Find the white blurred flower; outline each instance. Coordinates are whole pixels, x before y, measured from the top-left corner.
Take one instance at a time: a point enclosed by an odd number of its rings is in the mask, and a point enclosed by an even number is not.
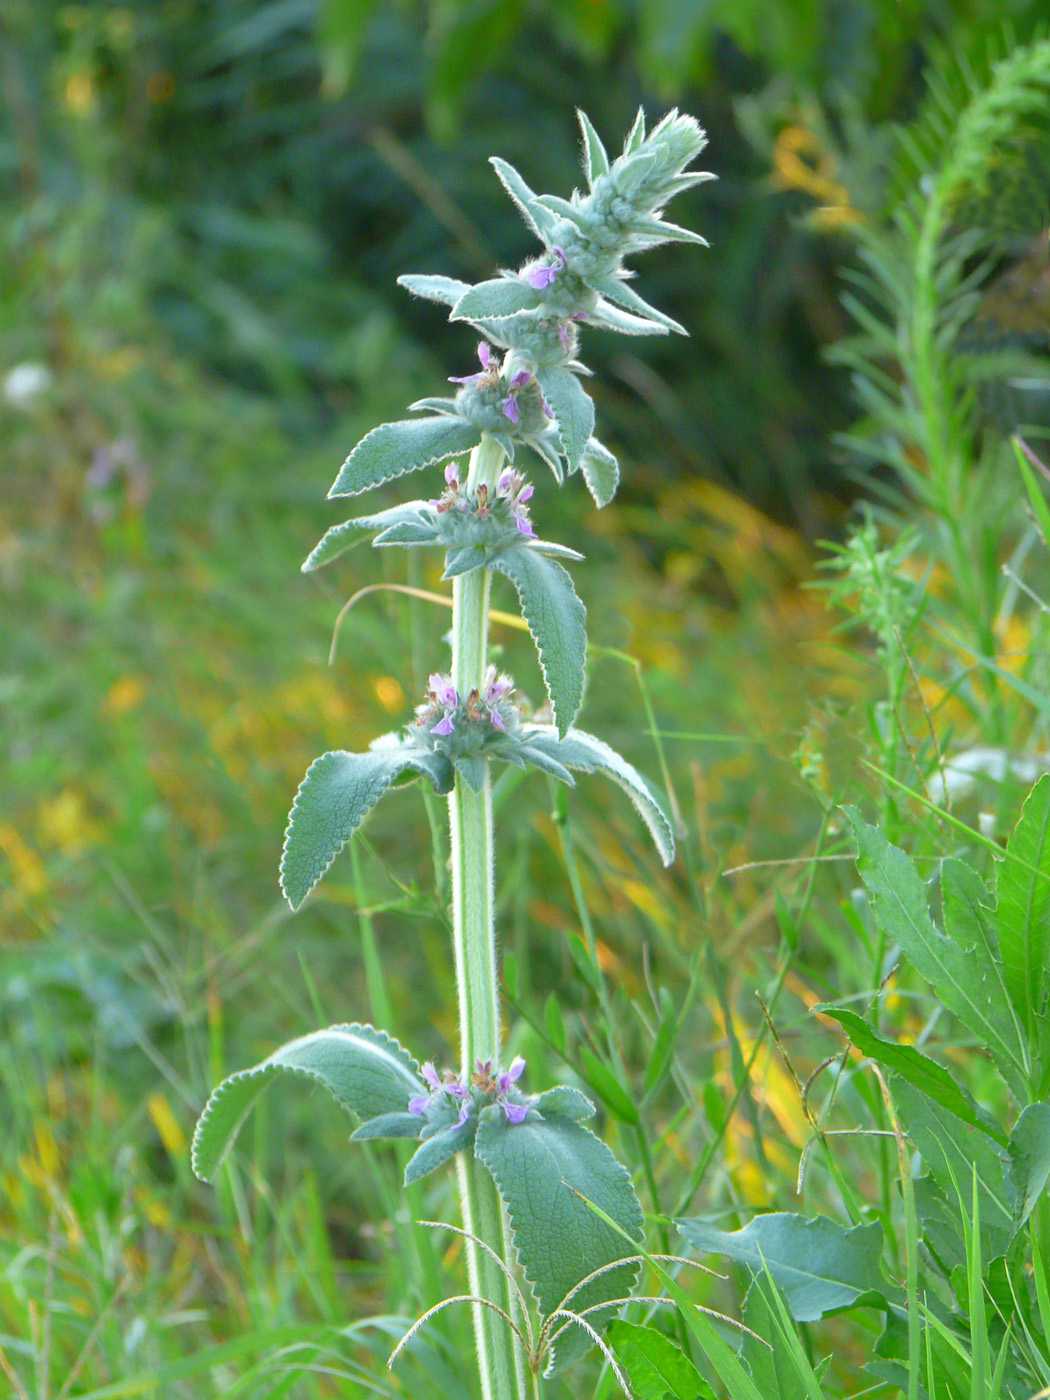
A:
[[[44,364],[29,362],[24,362],[11,369],[3,379],[1,392],[8,403],[18,408],[29,408],[37,397],[51,385],[52,374]]]

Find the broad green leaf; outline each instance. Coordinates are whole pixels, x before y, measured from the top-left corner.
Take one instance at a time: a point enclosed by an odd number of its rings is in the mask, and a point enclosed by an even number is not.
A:
[[[1024,1075],[1025,1055],[1010,1008],[1001,1001],[1002,971],[987,947],[978,943],[965,947],[938,931],[928,913],[926,889],[909,858],[899,849],[889,844],[878,830],[865,824],[855,809],[845,808],[858,846],[858,868],[867,889],[875,918],[925,978],[932,984],[946,1007],[970,1028],[988,1048],[996,1064],[1012,1084]]]
[[[814,1013],[824,1014],[842,1025],[852,1042],[862,1053],[899,1075],[970,1126],[979,1128],[1003,1146],[1007,1136],[992,1117],[976,1103],[968,1092],[946,1068],[912,1046],[883,1038],[855,1012],[828,1004],[819,1004],[811,1008]]]
[[[1027,1106],[1016,1120],[1007,1148],[1006,1183],[1012,1199],[1015,1230],[1027,1220],[1050,1180],[1050,1105],[1042,1102]]]
[[[669,1337],[650,1326],[640,1326],[618,1319],[609,1324],[608,1339],[629,1381],[633,1395],[640,1400],[713,1400],[713,1393],[689,1359]]]
[[[524,617],[536,645],[546,687],[559,733],[565,736],[582,702],[586,665],[586,610],[576,594],[570,576],[561,565],[528,545],[515,543],[489,556],[488,565],[511,580],[517,591]]]
[[[674,831],[668,818],[650,786],[637,770],[601,740],[583,731],[572,729],[560,740],[551,726],[529,726],[525,731],[526,744],[533,750],[542,750],[567,768],[588,772],[599,772],[613,781],[626,793],[648,827],[664,864],[669,865],[673,861],[675,849]]]
[[[633,1254],[625,1239],[594,1214],[576,1192],[602,1208],[633,1241],[642,1238],[642,1214],[628,1174],[601,1140],[577,1123],[558,1117],[542,1119],[531,1116],[519,1124],[509,1124],[498,1106],[483,1110],[475,1141],[475,1155],[490,1172],[507,1209],[518,1259],[535,1295],[541,1316],[546,1317],[563,1305],[578,1314],[587,1310],[587,1320],[600,1331],[609,1314],[588,1309],[628,1295],[637,1275],[638,1263],[626,1262],[586,1284],[566,1302],[567,1295],[593,1271]],[[556,1342],[546,1374],[552,1373],[591,1344],[583,1330],[572,1323]]]
[[[361,539],[372,533],[388,534],[392,526],[409,527],[409,536],[395,541],[401,543],[424,543],[432,541],[436,537],[437,527],[433,512],[425,501],[412,501],[372,515],[355,518],[329,529],[301,566],[302,573],[313,571],[340,556]]]
[[[449,792],[454,784],[450,765],[443,755],[392,743],[357,755],[340,750],[320,756],[309,768],[298,791],[289,818],[280,868],[281,887],[293,910],[299,907],[333,862],[366,815],[395,781],[408,772],[425,775],[440,794]]]
[[[532,1100],[531,1107],[545,1116],[559,1117],[577,1121],[594,1116],[595,1108],[589,1099],[579,1090],[571,1086],[559,1085],[543,1092]],[[548,1000],[548,1009],[552,1003]]]
[[[477,1124],[469,1119],[463,1124],[440,1128],[424,1140],[406,1165],[404,1179],[406,1186],[435,1170],[471,1144]]]
[[[933,1176],[928,1173],[914,1179],[914,1196],[917,1216],[926,1245],[936,1257],[947,1274],[966,1264],[966,1248],[957,1198],[953,1193],[953,1205]]]
[[[499,157],[490,157],[490,161],[500,180],[530,228],[542,241],[554,224],[554,220],[540,202],[538,198],[515,168]]]
[[[441,304],[453,306],[465,292],[469,290],[470,284],[442,275],[409,275],[398,276],[397,283],[414,295]]]
[[[329,498],[356,495],[402,475],[470,451],[481,440],[478,429],[460,419],[447,416],[436,416],[384,424],[375,428],[360,441],[348,457],[328,494]]]
[[[599,177],[608,173],[610,166],[608,155],[601,140],[586,113],[578,107],[577,116],[581,130],[583,145],[583,167],[591,188]]]
[[[792,1316],[799,1322],[814,1321],[839,1310],[866,1303],[882,1305],[900,1291],[883,1279],[879,1262],[882,1249],[882,1226],[877,1222],[847,1228],[826,1217],[806,1218],[797,1214],[775,1213],[757,1216],[737,1232],[724,1232],[700,1219],[681,1219],[675,1222],[684,1237],[700,1252],[721,1254],[761,1275],[766,1268],[784,1295]]]
[[[680,323],[648,303],[620,278],[610,277],[591,284],[602,296],[631,312],[655,322],[669,331],[684,335],[689,334]]]
[[[1005,857],[997,872],[995,923],[1006,988],[1030,1039],[1034,1041],[1038,1016],[1044,1011],[1050,970],[1050,774],[1044,774],[1035,784],[1024,803],[1021,815],[1008,841]]]
[[[425,1091],[415,1060],[394,1039],[369,1025],[337,1025],[290,1041],[256,1066],[228,1077],[213,1091],[198,1122],[193,1141],[191,1158],[194,1172],[203,1179],[211,1181],[234,1142],[244,1119],[269,1083],[280,1074],[299,1075],[324,1086],[340,1104],[364,1120],[406,1111],[409,1098]]]
[[[785,1341],[778,1333],[769,1278],[762,1273],[753,1279],[745,1299],[742,1321],[757,1337],[744,1332],[741,1347],[741,1358],[765,1400],[806,1400],[808,1392],[805,1382],[798,1372]]]
[[[974,1170],[977,1176],[982,1257],[991,1259],[1004,1253],[1014,1233],[1013,1213],[1004,1179],[1004,1161],[998,1149],[984,1134],[973,1131],[935,1101],[896,1075],[891,1075],[891,1092],[904,1129],[920,1153],[926,1168],[944,1194],[951,1211],[957,1218],[971,1220]]]
[[[628,312],[606,298],[600,297],[588,317],[588,326],[598,329],[605,329],[628,335],[636,335],[667,334],[667,327],[647,317],[643,318]]]
[[[591,436],[582,456],[580,464],[586,485],[598,509],[612,502],[619,484],[619,466],[616,457],[595,438]]]
[[[583,453],[594,430],[595,418],[594,404],[580,382],[578,375],[564,367],[539,367],[536,372],[536,377],[555,418],[565,452],[568,470],[571,474],[579,467]]]
[[[452,309],[450,319],[454,321],[482,318],[502,318],[539,306],[539,299],[535,290],[525,280],[515,277],[493,279],[476,284],[460,298]]]

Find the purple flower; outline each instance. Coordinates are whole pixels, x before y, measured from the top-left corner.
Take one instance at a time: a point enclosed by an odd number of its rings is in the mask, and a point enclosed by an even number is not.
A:
[[[501,730],[505,729],[505,722],[498,709],[493,708],[489,710],[489,718],[494,727]]]
[[[438,673],[432,673],[428,678],[428,687],[438,701],[447,709],[456,707],[458,703],[458,696],[455,688],[452,684],[451,679]]]
[[[521,486],[517,493],[516,499],[519,504],[523,504],[529,500],[534,493],[534,488],[531,483],[525,482]]]
[[[458,473],[458,465],[453,461],[446,466],[444,473],[444,478],[447,484],[454,488],[458,488],[459,484]]]
[[[487,670],[484,682],[484,698],[486,703],[491,705],[509,695],[513,689],[513,683],[510,677],[504,674],[497,674],[495,667],[491,666]]]
[[[437,724],[432,727],[430,732],[435,735],[443,736],[447,736],[453,733],[455,728],[451,711],[447,712],[444,716]]]
[[[563,250],[556,246],[552,250],[555,260],[549,264],[537,264],[523,274],[524,279],[534,290],[541,290],[550,285],[565,266],[565,258]]]
[[[502,412],[511,422],[516,424],[519,420],[519,410],[517,404],[517,394],[529,381],[532,377],[531,371],[523,368],[517,371],[510,380],[508,387],[510,392],[502,401]]]
[[[478,357],[482,367],[482,372],[462,377],[450,376],[449,382],[464,384],[476,386],[483,380],[496,374],[498,370],[498,361],[492,353],[491,348],[486,342],[479,342],[477,348]]]
[[[511,514],[517,528],[520,533],[527,537],[534,538],[535,532],[532,523],[527,514],[524,510],[512,510]]]
[[[507,467],[501,475],[497,484],[497,492],[505,494],[509,493],[513,488],[516,477],[516,473],[511,469]]]
[[[512,1062],[509,1069],[498,1074],[494,1080],[497,1092],[496,1101],[503,1110],[508,1123],[517,1124],[524,1120],[528,1112],[528,1105],[508,1102],[506,1096],[521,1075],[525,1067],[525,1059],[519,1055]]]
[[[417,1095],[410,1099],[408,1109],[414,1115],[421,1116],[438,1095],[444,1093],[462,1101],[456,1126],[461,1126],[469,1114],[470,1103],[469,1092],[465,1085],[453,1078],[441,1079],[433,1063],[428,1061],[421,1066],[422,1077],[431,1088],[432,1093]]]

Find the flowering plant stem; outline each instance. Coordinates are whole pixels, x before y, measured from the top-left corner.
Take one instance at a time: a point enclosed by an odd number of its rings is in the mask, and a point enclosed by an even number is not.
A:
[[[490,778],[487,772],[482,790],[475,794],[458,774],[449,799],[453,930],[463,1084],[469,1084],[477,1060],[500,1064],[501,1043],[494,919],[493,828]],[[460,696],[481,689],[487,665],[487,627],[491,573],[481,567],[453,580],[452,682]],[[524,1400],[528,1394],[522,1350],[510,1328],[492,1308],[474,1304],[478,1359],[484,1400]],[[500,1196],[492,1179],[471,1156],[457,1157],[459,1191],[464,1229],[506,1261],[512,1258],[509,1230]],[[471,1293],[512,1316],[515,1305],[507,1278],[487,1252],[468,1238],[467,1257]],[[493,493],[506,454],[486,435],[471,454],[467,486],[474,491],[482,483]]]

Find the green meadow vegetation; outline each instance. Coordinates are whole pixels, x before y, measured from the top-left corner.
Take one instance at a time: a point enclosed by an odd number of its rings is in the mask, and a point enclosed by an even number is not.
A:
[[[354,1123],[324,1095],[278,1084],[258,1104],[211,1187],[191,1171],[189,1138],[213,1085],[320,1024],[373,1020],[440,1066],[457,1055],[449,860],[442,799],[420,784],[388,796],[294,915],[276,882],[288,807],[307,766],[324,749],[360,750],[410,717],[450,627],[449,587],[431,553],[356,548],[318,574],[299,566],[336,517],[322,495],[352,445],[473,359],[476,336],[400,292],[398,272],[448,272],[477,281],[533,255],[485,158],[501,154],[541,189],[573,188],[577,104],[616,150],[640,101],[654,120],[676,102],[709,129],[715,183],[681,194],[671,214],[712,242],[647,257],[637,283],[691,338],[587,340],[599,432],[619,457],[623,489],[599,512],[576,475],[561,492],[536,467],[535,527],[587,556],[575,571],[590,614],[582,723],[652,777],[677,831],[678,858],[665,870],[629,802],[585,780],[573,789],[509,766],[495,771],[496,911],[506,1045],[527,1060],[529,1089],[567,1083],[598,1106],[591,1126],[628,1169],[645,1217],[640,1294],[604,1332],[606,1347],[538,1385],[543,1399],[736,1400],[1032,1398],[1050,1392],[1050,371],[1050,40],[1035,5],[545,4],[288,0],[59,5],[11,0],[0,14],[0,444],[0,1105],[0,1384],[19,1400],[478,1395],[470,1307],[443,1308],[386,1364],[415,1319],[468,1287],[463,1237],[451,1173],[401,1185],[410,1145],[347,1141]],[[544,682],[510,582],[496,580],[489,643],[536,705]]]

